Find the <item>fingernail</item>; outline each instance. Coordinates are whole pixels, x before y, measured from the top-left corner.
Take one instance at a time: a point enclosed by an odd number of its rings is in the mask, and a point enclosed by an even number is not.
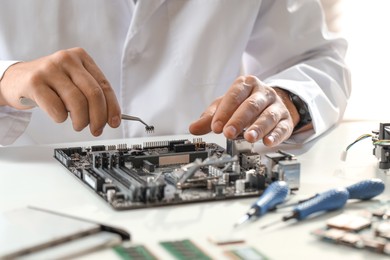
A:
[[[274,143],[275,141],[275,137],[271,135],[270,136],[269,134],[268,139],[271,143]]]
[[[223,128],[223,123],[221,121],[217,121],[215,122],[214,123],[212,129],[214,132],[218,133],[222,132]]]
[[[94,136],[100,136],[102,133],[103,132],[103,128],[99,129],[94,132]]]
[[[252,137],[252,139],[257,140],[258,136],[258,135],[257,131],[253,130],[251,130],[247,132],[247,136],[248,135]]]
[[[116,116],[112,117],[111,121],[111,125],[114,127],[115,127],[119,126],[120,122],[120,120],[119,116]]]
[[[235,137],[237,133],[237,132],[236,128],[232,126],[227,126],[229,127],[226,127],[225,131],[226,135],[233,137]]]

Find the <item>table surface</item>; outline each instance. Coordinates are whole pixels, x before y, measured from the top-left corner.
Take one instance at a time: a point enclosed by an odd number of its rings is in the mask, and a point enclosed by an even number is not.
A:
[[[386,187],[385,192],[374,200],[366,202],[349,202],[343,209],[297,222],[292,221],[278,224],[263,230],[259,229],[263,225],[279,219],[288,212],[286,209],[268,214],[254,222],[236,229],[232,225],[245,213],[253,202],[253,198],[134,210],[117,212],[111,208],[73,176],[58,162],[53,157],[53,150],[58,147],[87,146],[92,143],[74,144],[65,144],[25,147],[0,147],[0,212],[31,206],[47,209],[123,228],[132,234],[132,243],[144,245],[160,259],[170,259],[168,253],[160,246],[158,242],[186,239],[190,239],[214,259],[226,259],[224,251],[231,248],[252,247],[271,259],[306,259],[311,256],[320,259],[384,259],[388,257],[364,250],[360,250],[324,242],[312,235],[311,231],[325,226],[326,219],[344,212],[349,212],[372,206],[380,200],[388,200],[390,196],[390,175],[378,169],[378,162],[372,153],[373,146],[369,139],[356,144],[349,150],[347,160],[341,162],[340,155],[344,149],[360,135],[378,129],[379,121],[344,121],[320,138],[305,145],[292,145],[286,144],[274,149],[264,147],[261,143],[255,145],[255,149],[262,153],[276,150],[281,148],[296,155],[301,165],[301,187],[292,200],[304,198],[325,190],[341,186],[347,186],[361,180],[374,177],[384,180]],[[171,140],[192,137],[184,134],[184,136],[169,136],[122,140],[112,140],[92,144],[141,144],[146,141]],[[242,236],[246,241],[240,245],[217,246],[209,241],[209,237],[222,236],[227,234]],[[85,259],[119,259],[110,249],[81,257]],[[226,140],[220,135],[207,135],[202,138],[207,142],[215,142],[225,147]]]

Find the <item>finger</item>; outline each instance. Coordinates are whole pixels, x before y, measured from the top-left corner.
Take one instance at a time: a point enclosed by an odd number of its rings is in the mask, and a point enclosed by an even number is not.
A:
[[[224,127],[231,117],[236,110],[241,104],[251,93],[255,85],[253,83],[254,78],[250,77],[239,77],[233,84],[228,91],[223,97],[216,111],[212,121],[212,130],[216,133],[221,133]],[[246,80],[249,82],[245,83],[245,81]]]
[[[275,98],[271,95],[270,95],[265,92],[256,92],[246,99],[234,113],[230,119],[227,123],[223,131],[224,135],[228,138],[231,139],[235,138],[239,134],[256,120],[270,104],[274,102]]]
[[[74,83],[70,78],[55,66],[48,65],[47,70],[50,71],[50,77],[45,78],[45,82],[53,89],[61,100],[70,116],[72,120],[73,127],[76,131],[80,131],[86,127],[90,122],[89,113],[88,102],[83,92]],[[37,96],[41,93],[39,92],[34,94]]]
[[[103,92],[106,101],[107,115],[107,121],[110,126],[115,128],[119,126],[121,121],[120,117],[121,113],[121,110],[114,91],[111,86],[109,82],[104,75],[92,58],[84,51],[85,58],[83,60],[83,64],[86,69],[93,77],[99,85]]]
[[[267,135],[263,138],[263,143],[267,146],[273,147],[281,143],[286,140],[290,137],[292,132],[291,123],[287,119],[279,122],[275,128]]]
[[[244,135],[245,139],[250,142],[255,142],[262,138],[267,146],[268,145],[272,146],[280,143],[290,136],[292,131],[292,123],[288,124],[289,120],[286,110],[279,106],[274,105],[267,107],[255,122],[250,126],[249,126]]]
[[[200,118],[191,124],[189,128],[190,133],[196,135],[202,135],[211,132],[211,123],[214,115],[219,103],[220,103],[221,98],[219,98],[212,102],[212,103],[202,114]]]
[[[32,98],[39,107],[48,114],[50,118],[52,118],[54,122],[61,123],[63,122],[67,119],[68,115],[68,110],[67,110],[65,105],[62,100],[57,94],[57,93],[47,86],[38,87],[37,89],[42,89],[42,91],[39,91],[39,95],[33,94]]]
[[[72,80],[76,86],[80,89],[82,95],[86,98],[88,106],[87,110],[89,115],[89,121],[90,129],[91,133],[95,136],[99,136],[102,132],[104,127],[107,122],[107,106],[106,101],[104,97],[103,92],[100,87],[95,80],[86,70],[82,71],[79,70],[77,74],[72,76]]]
[[[91,132],[95,137],[102,133],[104,127],[107,122],[107,110],[105,97],[101,88],[93,76],[85,68],[81,60],[82,58],[80,53],[75,54],[74,50],[68,50],[66,51],[60,51],[55,54],[55,61],[59,63],[59,66],[70,79],[77,88],[81,91],[81,95],[86,98],[88,106],[88,118]],[[56,83],[53,87],[60,97],[64,87]],[[71,115],[74,120],[80,116],[76,112]],[[67,107],[68,109],[72,109],[71,107]]]

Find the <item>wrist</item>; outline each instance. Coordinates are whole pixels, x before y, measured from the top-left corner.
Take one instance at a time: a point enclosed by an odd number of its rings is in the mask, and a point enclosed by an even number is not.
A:
[[[311,116],[307,105],[300,97],[286,90],[276,87],[275,86],[275,90],[279,96],[283,95],[282,99],[285,104],[287,103],[286,108],[287,107],[293,119],[294,127],[293,134],[309,130],[313,128]]]
[[[300,115],[290,96],[289,92],[285,90],[278,87],[274,87],[274,89],[277,94],[282,100],[284,104],[289,112],[292,119],[294,128],[296,127],[300,120]]]

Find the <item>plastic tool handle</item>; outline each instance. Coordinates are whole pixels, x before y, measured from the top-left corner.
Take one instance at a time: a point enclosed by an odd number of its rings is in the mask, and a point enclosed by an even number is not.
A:
[[[349,199],[353,199],[368,200],[380,194],[384,191],[385,187],[385,186],[384,182],[380,179],[374,178],[376,179],[365,180],[352,185],[351,185],[345,188],[349,191]]]
[[[304,219],[313,213],[323,211],[329,211],[338,209],[343,207],[346,203],[349,197],[349,192],[344,188],[338,188],[336,189],[332,189],[325,192],[319,194],[315,197],[311,199],[300,204],[293,209],[293,213],[291,216],[287,216],[283,218],[284,221],[293,218],[300,220]]]
[[[275,208],[275,206],[283,202],[286,198],[288,194],[289,189],[287,183],[284,181],[275,181],[270,184],[259,198],[252,206],[252,208],[256,208],[256,212],[255,215],[257,216],[261,216],[268,212],[271,209]]]

